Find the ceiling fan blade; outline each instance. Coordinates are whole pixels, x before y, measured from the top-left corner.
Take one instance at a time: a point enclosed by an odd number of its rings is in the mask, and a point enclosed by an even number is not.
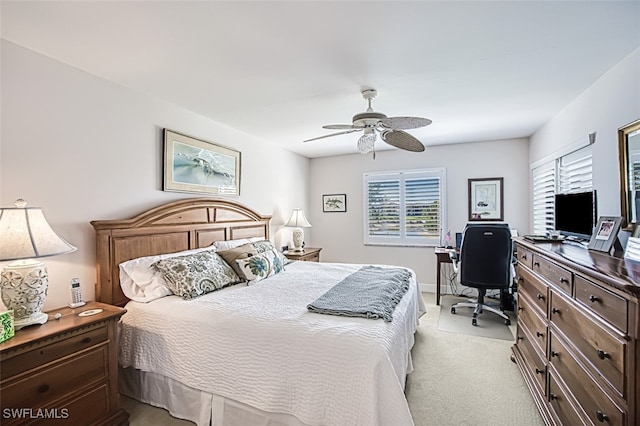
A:
[[[408,133],[401,130],[386,130],[381,133],[381,137],[383,141],[395,147],[405,150],[415,152],[421,152],[425,150],[424,145],[417,139],[413,136]]]
[[[328,129],[344,130],[349,129],[359,129],[363,127],[361,126],[355,126],[351,124],[334,124],[330,125],[325,125],[321,128]]]
[[[391,117],[387,118],[380,119],[379,123],[384,127],[395,130],[408,129],[413,129],[427,126],[431,124],[432,120],[426,118],[416,117]]]
[[[308,142],[316,140],[330,137],[339,135],[346,134],[358,131],[360,131],[363,129],[352,129],[344,131],[335,133],[334,133],[318,137],[302,141],[304,142]]]

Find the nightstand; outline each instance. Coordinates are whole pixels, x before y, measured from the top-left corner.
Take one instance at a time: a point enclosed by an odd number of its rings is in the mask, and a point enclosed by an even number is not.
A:
[[[115,425],[128,424],[128,414],[121,406],[118,384],[118,367],[117,322],[126,310],[118,307],[96,302],[89,302],[84,306],[74,309],[64,308],[47,312],[49,319],[46,324],[26,327],[16,332],[14,337],[0,344],[0,384],[2,425],[9,425],[51,423],[63,425],[96,424]],[[79,316],[81,312],[102,308],[100,313],[87,316]],[[61,314],[60,319],[53,319],[56,312]]]
[[[308,247],[310,248],[306,248],[301,252],[286,251],[284,254],[288,259],[293,260],[319,262],[321,248],[314,248]]]

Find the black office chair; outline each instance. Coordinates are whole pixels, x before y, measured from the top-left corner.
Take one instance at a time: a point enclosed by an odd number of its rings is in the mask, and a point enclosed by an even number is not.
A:
[[[474,308],[472,324],[477,327],[477,316],[485,310],[495,313],[504,319],[506,325],[510,325],[511,321],[508,315],[498,308],[485,304],[486,289],[498,289],[502,291],[510,287],[513,279],[512,272],[513,244],[509,224],[467,224],[463,234],[459,257],[460,267],[460,284],[478,289],[478,299],[456,303],[451,306],[451,313],[455,314],[458,307],[469,307]]]

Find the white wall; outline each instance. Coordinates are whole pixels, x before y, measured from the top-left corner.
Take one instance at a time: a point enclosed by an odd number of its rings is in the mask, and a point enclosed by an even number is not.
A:
[[[596,141],[592,148],[593,156],[593,179],[594,187],[597,191],[599,215],[620,215],[620,195],[617,128],[640,118],[640,47],[613,67],[583,93],[540,129],[530,139],[530,157],[532,162],[552,154],[581,140],[586,140],[590,132],[596,132]]]
[[[313,226],[313,238],[310,245],[324,248],[320,255],[322,261],[395,264],[410,267],[416,271],[420,284],[434,284],[436,277],[436,264],[433,248],[364,246],[363,241],[363,173],[375,171],[445,167],[447,179],[447,222],[452,234],[462,231],[468,220],[468,178],[504,177],[504,207],[505,221],[522,233],[528,232],[529,222],[528,139],[515,139],[440,146],[427,146],[424,153],[412,153],[398,150],[378,152],[375,160],[369,155],[359,154],[311,159],[310,196],[308,218]],[[347,213],[322,213],[322,194],[347,194]],[[436,287],[424,286],[425,290]]]
[[[65,305],[69,300],[68,284],[72,277],[80,277],[85,299],[94,299],[95,269],[95,236],[89,221],[99,219],[123,219],[172,200],[197,196],[162,191],[162,129],[167,128],[241,151],[242,155],[241,195],[234,199],[265,214],[272,214],[272,239],[279,246],[289,243],[290,231],[282,227],[293,207],[307,208],[307,191],[309,176],[309,160],[265,141],[256,139],[179,107],[122,87],[3,40],[1,47],[1,77],[0,206],[12,206],[16,198],[24,198],[33,206],[42,207],[49,222],[57,233],[79,249],[74,253],[45,259],[50,273],[50,287],[45,310]],[[203,93],[202,96],[215,97],[215,93]]]

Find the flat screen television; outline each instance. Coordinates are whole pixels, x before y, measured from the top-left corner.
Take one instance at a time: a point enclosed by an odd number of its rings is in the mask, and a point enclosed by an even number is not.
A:
[[[589,240],[592,234],[597,218],[597,212],[596,191],[592,191],[575,193],[555,194],[555,230],[566,236],[575,237],[580,239]]]

